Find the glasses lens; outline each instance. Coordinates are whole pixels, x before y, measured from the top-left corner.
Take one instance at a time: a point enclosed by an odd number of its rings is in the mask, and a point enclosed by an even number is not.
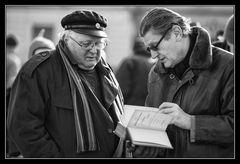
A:
[[[96,42],[95,45],[96,48],[102,50],[106,47],[106,42]]]
[[[94,43],[93,42],[89,42],[85,41],[86,42],[81,42],[81,44],[84,49],[88,49],[93,47]]]
[[[84,41],[78,42],[74,39],[71,37],[69,37],[81,47],[85,49],[92,49],[95,45],[95,49],[96,48],[100,50],[102,50],[106,47],[107,43],[105,42],[95,42],[95,43],[91,41]]]

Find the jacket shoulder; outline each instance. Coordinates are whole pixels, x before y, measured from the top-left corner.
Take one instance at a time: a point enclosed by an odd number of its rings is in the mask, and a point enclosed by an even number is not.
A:
[[[40,53],[39,53],[35,55],[30,59],[27,62],[24,67],[22,71],[26,73],[27,75],[32,76],[33,73],[35,69],[41,65],[42,63],[48,59],[49,59],[50,55],[51,55],[50,51],[45,51]]]
[[[226,50],[218,48],[219,47],[213,47],[212,50],[212,52],[216,59],[217,58],[218,58],[222,60],[225,64],[233,61],[234,57],[234,55],[230,52]]]

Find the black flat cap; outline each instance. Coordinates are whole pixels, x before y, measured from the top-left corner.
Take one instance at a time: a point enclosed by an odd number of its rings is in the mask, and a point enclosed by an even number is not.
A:
[[[93,11],[87,10],[83,10],[79,11],[75,11],[70,14],[67,15],[61,20],[61,24],[64,29],[70,29],[78,33],[90,35],[100,37],[107,37],[107,35],[105,31],[105,29],[107,26],[107,19],[101,15]]]

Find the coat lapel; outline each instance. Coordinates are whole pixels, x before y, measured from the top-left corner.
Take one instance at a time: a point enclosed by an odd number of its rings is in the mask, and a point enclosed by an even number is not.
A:
[[[198,27],[200,28],[194,28],[192,29],[195,34],[197,35],[196,42],[191,55],[189,61],[190,68],[199,69],[204,69],[209,67],[212,63],[212,56],[211,43],[210,36],[206,30],[202,28]]]

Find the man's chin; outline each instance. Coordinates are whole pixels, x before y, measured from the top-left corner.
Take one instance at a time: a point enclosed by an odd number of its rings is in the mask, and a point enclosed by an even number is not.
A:
[[[164,67],[166,68],[170,68],[170,65],[165,63],[163,63]]]
[[[87,71],[89,70],[93,70],[95,68],[96,64],[95,62],[94,64],[82,65],[78,65],[79,67],[80,68],[84,70],[88,70]]]
[[[173,68],[175,66],[173,64],[168,62],[164,62],[163,64],[165,68]]]

